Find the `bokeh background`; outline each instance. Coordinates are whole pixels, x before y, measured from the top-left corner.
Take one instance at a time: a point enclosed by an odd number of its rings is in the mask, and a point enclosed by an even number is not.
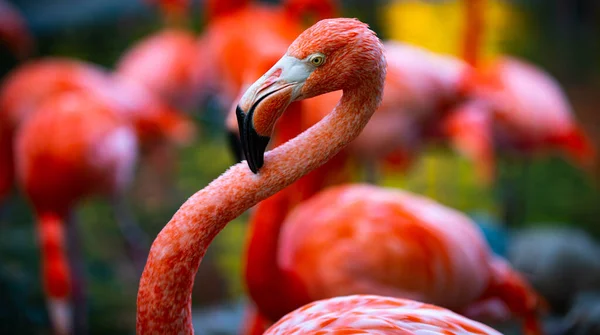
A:
[[[381,184],[407,189],[433,198],[446,205],[468,213],[487,231],[498,252],[513,255],[523,228],[555,229],[554,235],[546,239],[525,238],[529,248],[548,243],[559,243],[562,236],[578,235],[564,244],[568,248],[580,243],[581,233],[594,239],[600,238],[600,195],[597,182],[600,172],[597,167],[589,176],[558,156],[525,161],[501,161],[498,181],[491,188],[478,182],[471,163],[444,147],[429,147],[409,173],[386,172]],[[541,66],[556,78],[564,89],[578,118],[600,147],[600,2],[596,0],[530,0],[512,1],[490,0],[484,51],[485,57],[503,53],[516,55]],[[81,59],[111,68],[122,54],[136,41],[164,27],[157,10],[139,0],[10,0],[20,9],[37,41],[35,56],[67,56]],[[90,301],[89,312],[90,334],[133,334],[135,325],[135,302],[138,278],[132,272],[116,225],[105,201],[91,199],[78,210],[80,221]],[[0,334],[48,334],[49,323],[39,278],[39,254],[32,216],[27,201],[16,191],[9,199],[7,208],[0,216]],[[190,111],[201,131],[193,144],[180,150],[175,177],[175,192],[166,195],[138,180],[129,194],[135,217],[150,236],[154,237],[183,202],[234,163],[227,145],[221,113],[210,102]],[[376,1],[346,0],[341,2],[344,16],[358,18],[370,24],[381,37],[420,45],[437,52],[457,55],[462,21],[461,2],[456,0],[422,1]],[[244,250],[247,214],[228,225],[210,248],[197,276],[193,299],[198,323],[218,334],[234,333],[241,321],[244,293],[241,281],[241,255]],[[5,49],[0,49],[0,80],[21,62]],[[190,28],[200,34],[203,30],[202,3],[195,0]],[[592,258],[576,276],[600,276]],[[500,200],[509,193],[514,207],[509,217],[502,210]]]

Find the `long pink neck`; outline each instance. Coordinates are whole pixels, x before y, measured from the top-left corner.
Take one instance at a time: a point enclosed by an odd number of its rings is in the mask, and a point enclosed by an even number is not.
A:
[[[345,91],[341,101],[331,114],[314,126],[294,139],[265,154],[265,163],[258,175],[254,175],[244,162],[237,164],[187,200],[158,235],[151,248],[147,263],[141,278],[137,304],[137,334],[194,334],[191,319],[191,293],[196,272],[208,246],[225,225],[251,207],[289,185],[310,171],[323,164],[337,153],[360,133],[379,104],[383,86],[372,85],[359,85],[350,91]]]

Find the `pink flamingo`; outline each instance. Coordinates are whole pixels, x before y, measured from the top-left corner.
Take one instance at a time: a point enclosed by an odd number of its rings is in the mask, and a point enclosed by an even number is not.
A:
[[[255,79],[248,76],[247,71],[257,62],[264,62],[259,55],[255,57],[254,53],[261,48],[276,49],[279,54],[284,53],[286,48],[302,30],[301,18],[303,14],[315,13],[318,18],[325,18],[337,12],[337,1],[333,0],[322,1],[308,0],[286,0],[279,6],[267,5],[249,0],[231,0],[227,1],[209,0],[205,3],[205,8],[208,24],[199,41],[199,47],[203,57],[197,65],[197,78],[211,78],[216,87],[204,88],[216,92],[220,103],[224,108],[228,108],[234,101],[239,92]],[[248,35],[256,36],[256,39],[247,39]]]
[[[0,200],[7,195],[13,183],[14,174],[12,146],[14,133],[22,122],[30,116],[40,103],[57,93],[81,89],[90,91],[115,106],[134,126],[143,151],[150,152],[159,144],[165,141],[172,141],[176,143],[188,143],[194,135],[195,130],[192,122],[164,103],[135,81],[119,75],[111,75],[101,67],[85,62],[63,58],[46,58],[28,62],[20,66],[7,75],[0,90],[0,171]]]
[[[526,334],[540,334],[541,328],[536,316],[542,301],[526,282],[503,260],[492,255],[481,233],[467,217],[428,199],[405,192],[390,190],[368,185],[349,184],[330,188],[317,194],[295,208],[281,225],[275,265],[264,265],[263,269],[278,267],[279,273],[286,274],[304,289],[305,294],[312,300],[362,293],[408,298],[449,308],[471,317],[489,317],[501,320],[511,314],[524,318]],[[257,301],[259,307],[274,321],[287,311],[284,304],[276,304],[299,292],[280,279],[279,284],[271,283],[271,293],[280,287],[282,291],[278,297],[271,296],[270,302],[263,299]],[[492,308],[492,303],[499,304],[500,310]]]
[[[202,97],[197,92],[203,92],[201,83],[209,78],[197,78],[193,68],[201,57],[194,34],[186,30],[180,29],[167,29],[147,37],[133,47],[122,56],[117,65],[115,73],[121,77],[136,82],[168,104],[181,110],[190,110],[198,106]],[[172,143],[164,142],[155,147],[152,152],[144,156],[139,175],[142,182],[147,188],[142,191],[142,201],[148,201],[148,191],[162,202],[167,198],[174,184],[173,177],[176,166],[176,149]]]
[[[92,160],[101,159],[108,153],[97,152],[97,143],[85,142],[96,132],[92,129],[89,136],[85,138],[85,131],[76,127],[88,123],[87,127],[93,127],[94,114],[101,113],[105,119],[106,109],[115,114],[114,118],[127,125],[136,137],[134,155],[130,146],[119,147],[122,143],[107,143],[108,148],[115,148],[115,155],[122,149],[129,154],[112,158],[122,157],[126,166],[136,157],[139,143],[142,151],[150,151],[165,140],[186,141],[189,136],[188,124],[176,113],[154,97],[136,82],[110,75],[100,67],[78,61],[59,58],[50,58],[29,62],[19,67],[7,77],[0,94],[0,125],[3,129],[0,150],[3,156],[0,162],[0,178],[4,191],[8,192],[13,183],[15,166],[20,177],[20,185],[31,200],[37,213],[42,219],[40,204],[62,202],[54,207],[43,209],[58,217],[53,227],[60,227],[68,214],[63,207],[90,194],[98,194],[98,188],[111,185],[112,181],[96,176],[97,172],[89,172],[90,189],[77,189],[87,184],[81,175],[85,166],[93,168],[95,164],[108,169],[108,162]],[[130,178],[119,177],[119,191],[108,192],[118,225],[124,236],[128,253],[138,270],[143,268],[148,245],[145,233],[135,223],[127,207],[122,189],[129,186]],[[49,130],[36,132],[37,126],[28,126],[21,137],[26,139],[27,146],[15,143],[15,137],[31,118],[37,119],[37,113],[45,114],[32,124],[41,124],[52,129],[58,125],[52,121],[53,111],[57,111],[56,120],[63,120],[67,124],[74,119],[67,117],[70,111],[79,115],[91,108],[90,118],[75,124],[70,140],[72,144],[82,141],[93,148],[83,149],[79,146],[68,147],[65,138],[60,137],[51,144],[67,146],[61,151],[52,151],[46,154],[55,168],[40,169],[46,156],[33,156],[53,149],[46,143],[65,131],[47,134]],[[62,303],[49,305],[53,321],[62,330],[65,323]],[[75,223],[70,223],[66,241],[59,240],[66,234],[60,233],[56,239],[73,246],[77,245],[77,235],[69,231],[75,228]],[[42,258],[57,257],[53,241],[47,249],[44,241],[42,245]],[[73,282],[82,282],[78,264],[74,264]],[[78,288],[76,298],[78,305],[83,305],[83,288]],[[76,322],[84,322],[84,316],[76,314]],[[69,253],[75,258],[80,255],[76,249]],[[75,313],[84,312],[84,308],[76,308]],[[61,169],[61,156],[66,166]],[[64,125],[64,130],[70,130],[70,125]],[[85,150],[96,150],[84,155]],[[75,194],[69,190],[74,189],[80,192]],[[24,164],[24,160],[37,163]],[[73,93],[68,99],[64,94]],[[48,272],[45,281],[50,281]],[[47,288],[48,292],[53,292],[53,288]],[[67,194],[60,194],[62,188]],[[120,171],[125,168],[113,167]],[[52,193],[51,186],[57,188]],[[37,177],[46,176],[47,180]],[[40,229],[46,225],[39,224]],[[103,143],[101,137],[98,143]]]
[[[71,216],[73,207],[83,199],[96,195],[108,195],[119,199],[133,177],[133,170],[137,154],[137,143],[134,131],[111,105],[86,91],[80,90],[55,95],[41,103],[17,131],[15,145],[15,152],[18,184],[33,206],[38,223],[37,227],[42,258],[43,280],[51,322],[57,334],[70,334],[74,331],[85,332],[85,304],[80,247],[77,243],[76,223]],[[125,235],[134,238],[143,238],[129,229]],[[146,252],[142,251],[136,258],[143,258]]]
[[[475,161],[481,176],[489,183],[495,176],[495,151],[525,156],[529,157],[550,152],[560,152],[580,167],[587,169],[592,167],[596,159],[596,149],[583,128],[578,124],[567,98],[557,81],[549,74],[540,68],[514,57],[502,56],[486,64],[481,64],[479,52],[483,31],[485,0],[465,0],[466,16],[467,21],[463,46],[463,53],[466,61],[474,67],[465,72],[461,85],[461,95],[466,96],[467,102],[458,108],[447,121],[446,130],[458,150]],[[464,131],[468,128],[474,131]]]
[[[349,296],[339,297],[314,302],[296,310],[285,316],[265,332],[266,335],[284,334],[288,335],[313,333],[328,334],[370,333],[375,334],[414,334],[420,331],[434,335],[440,334],[449,335],[466,334],[499,335],[500,333],[484,325],[475,322],[443,308],[410,300],[372,295],[353,295]]]
[[[118,61],[115,72],[121,75],[138,81],[169,104],[180,109],[190,108],[197,105],[198,101],[196,91],[194,73],[192,69],[197,60],[197,49],[195,36],[190,32],[178,29],[167,29],[146,37],[132,47]]]
[[[208,245],[227,223],[260,201],[274,194],[328,160],[358,135],[380,103],[386,67],[382,44],[372,31],[359,21],[350,19],[334,19],[320,21],[300,35],[292,44],[285,55],[243,95],[238,108],[245,150],[251,170],[242,163],[236,165],[191,197],[177,212],[154,240],[140,283],[137,304],[137,334],[177,333],[192,334],[191,311],[191,291],[195,275]],[[448,312],[440,309],[430,313],[427,319],[421,317],[430,306],[415,303],[414,309],[402,310],[390,306],[401,306],[408,302],[371,296],[357,296],[315,303],[292,314],[270,329],[268,333],[294,334],[301,330],[306,319],[327,321],[313,325],[313,330],[349,331],[378,330],[383,334],[391,334],[421,327],[425,324],[437,326],[437,333],[452,333],[457,330],[455,322],[464,319],[460,317],[448,318]],[[296,138],[265,154],[263,144],[271,133],[276,120],[291,102],[339,89],[345,92],[332,114]],[[389,312],[387,319],[397,321],[382,327],[370,309],[378,307]],[[346,318],[339,316],[350,301],[359,303],[352,312],[363,315],[359,324],[355,318]],[[486,334],[497,334],[493,330],[473,322],[468,322],[471,326],[468,331]],[[320,314],[337,303],[338,308],[325,319]]]

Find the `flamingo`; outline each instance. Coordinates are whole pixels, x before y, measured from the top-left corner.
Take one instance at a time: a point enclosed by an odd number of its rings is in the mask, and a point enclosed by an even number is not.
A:
[[[360,133],[379,104],[382,96],[386,65],[381,42],[366,25],[356,19],[339,19],[321,20],[302,33],[290,46],[287,52],[269,71],[250,87],[242,97],[239,104],[240,123],[248,164],[238,163],[186,201],[154,240],[141,280],[138,293],[136,329],[138,334],[193,333],[191,318],[191,292],[195,275],[209,244],[227,223],[260,201],[274,194],[331,158]],[[407,310],[395,308],[409,303],[391,298],[367,296],[354,296],[318,302],[302,308],[286,317],[278,324],[269,329],[268,334],[293,334],[312,324],[312,331],[351,332],[378,331],[382,334],[398,333],[412,329],[432,329],[433,333],[479,332],[485,334],[498,334],[491,329],[472,321],[467,322],[471,327],[457,328],[457,321],[467,321],[458,315],[448,319],[448,312],[442,309],[426,312],[431,306],[417,303]],[[329,116],[296,138],[266,153],[263,144],[272,132],[274,123],[292,101],[304,99],[340,89],[345,91],[341,101]],[[386,310],[386,320],[397,320],[383,326],[373,309]],[[359,313],[361,322],[349,316]],[[328,316],[320,315],[329,310]]]
[[[160,143],[166,140],[181,144],[188,143],[194,135],[194,127],[190,120],[174,110],[152,94],[143,86],[131,79],[117,74],[111,75],[101,67],[81,61],[64,58],[45,58],[25,63],[8,74],[0,90],[0,200],[9,193],[14,177],[13,155],[12,151],[13,135],[21,123],[29,117],[40,103],[56,93],[82,89],[91,91],[114,105],[133,125],[144,152],[150,152]]]
[[[473,321],[447,310],[436,306],[409,300],[371,295],[352,295],[316,301],[290,313],[284,317],[265,332],[266,335],[276,335],[308,334],[312,333],[327,334],[367,333],[374,334],[409,334],[418,333],[454,335],[459,334],[479,334],[496,335],[500,333],[488,327]]]
[[[145,152],[151,151],[164,140],[187,141],[189,134],[187,121],[152,95],[136,82],[116,76],[111,76],[101,68],[84,62],[60,58],[49,58],[29,62],[21,66],[8,76],[0,94],[0,125],[3,129],[2,134],[0,170],[4,196],[13,184],[15,166],[21,179],[19,183],[22,188],[26,187],[26,194],[33,198],[28,192],[36,192],[34,206],[36,210],[39,203],[53,201],[58,196],[48,190],[49,182],[43,179],[30,177],[35,167],[43,172],[43,164],[25,165],[18,162],[23,159],[24,152],[13,152],[15,138],[25,124],[40,111],[50,115],[52,110],[58,110],[57,120],[69,110],[87,111],[89,107],[101,110],[109,109],[127,124],[135,136],[135,155],[139,149]],[[122,189],[130,185],[130,178],[122,178],[119,182],[119,192],[110,192],[111,204],[118,224],[125,239],[127,250],[136,268],[141,272],[148,244],[146,234],[135,223],[127,207]],[[52,151],[55,165],[58,155],[63,155],[63,160],[75,165],[74,160],[81,159],[80,165],[109,164],[105,162],[87,162],[98,157],[87,157],[80,152]],[[50,173],[69,173],[64,170],[49,171],[48,180],[59,180],[72,187],[82,183],[80,175],[76,173],[58,176]],[[49,137],[46,131],[37,133],[32,129],[25,135],[29,142],[43,147]],[[53,316],[53,323],[61,325],[68,323],[62,315],[60,304],[51,304],[50,312]],[[65,243],[76,246],[78,242],[76,233],[70,232]],[[46,249],[42,243],[42,257],[55,257],[53,249]],[[63,196],[82,197],[97,190],[81,190],[84,194],[67,194]],[[86,96],[77,98],[62,98],[68,92]],[[81,278],[79,271],[74,271],[72,280],[79,282]],[[70,140],[77,141],[79,132],[75,129]],[[57,187],[55,192],[65,187],[60,184],[51,184]],[[70,255],[76,257],[80,254],[75,248]],[[80,293],[78,299],[83,299],[83,289],[78,289]],[[89,121],[88,128],[94,125],[92,117]],[[75,224],[71,223],[67,227],[75,230]],[[94,180],[95,184],[110,181]],[[78,322],[84,322],[83,318],[77,317]],[[129,164],[130,157],[122,163]],[[60,219],[54,226],[61,226]],[[82,308],[76,308],[75,312],[81,312]],[[28,184],[23,186],[25,176]],[[28,156],[32,160],[41,158]],[[90,139],[83,136],[82,141]],[[120,143],[113,143],[111,148]],[[65,125],[65,129],[72,129]],[[56,144],[67,145],[61,142]]]
[[[422,48],[396,42],[384,42],[388,68],[382,104],[374,115],[365,129],[344,151],[346,155],[365,165],[368,181],[375,183],[377,179],[377,166],[382,163],[397,170],[406,170],[411,166],[425,142],[443,137],[438,126],[443,123],[451,108],[462,101],[460,87],[462,76],[468,65],[462,61],[448,56],[434,54]],[[290,131],[278,126],[279,131],[296,132],[285,137],[290,138],[313,125],[326,115],[328,110],[334,107],[340,96],[340,92],[334,92],[303,101],[302,118],[295,113],[285,113],[279,122],[291,126]],[[232,109],[228,118],[227,127],[229,131],[238,133]],[[273,146],[283,142],[273,141]],[[299,122],[301,126],[293,126]]]
[[[33,207],[37,221],[38,236],[41,250],[43,282],[51,321],[57,334],[70,334],[73,330],[85,332],[85,302],[80,255],[81,251],[77,244],[76,225],[71,216],[74,207],[83,199],[96,195],[105,195],[115,198],[121,198],[132,178],[137,152],[137,142],[135,132],[128,123],[113,107],[87,91],[80,90],[57,94],[41,103],[17,131],[15,143],[15,152],[18,183]],[[133,235],[129,230],[126,235],[139,239],[145,236]],[[143,252],[136,257],[145,257]]]
[[[196,94],[195,80],[192,69],[197,58],[196,37],[190,32],[179,29],[166,29],[145,38],[128,50],[118,61],[115,72],[121,75],[138,81],[167,103],[180,109],[188,109],[197,105],[198,100]]]
[[[255,62],[260,61],[261,57],[255,57],[254,52],[261,48],[278,48],[279,55],[285,51],[285,47],[291,43],[298,34],[302,32],[301,16],[309,10],[313,11],[319,19],[326,18],[338,11],[337,1],[333,0],[322,1],[310,0],[286,0],[279,6],[267,5],[248,0],[231,0],[227,1],[209,0],[205,4],[205,8],[208,24],[198,43],[204,59],[199,59],[196,72],[197,78],[210,78],[215,85],[206,89],[216,92],[221,106],[228,108],[242,90],[256,78],[249,77],[246,71],[253,66]],[[260,37],[255,39],[247,39],[248,35]]]
[[[17,58],[22,59],[32,54],[33,50],[35,46],[34,39],[30,32],[24,19],[16,7],[9,2],[4,0],[0,0],[0,41],[8,47]]]
[[[464,215],[426,198],[408,193],[369,185],[347,184],[326,189],[296,207],[287,217],[280,230],[275,267],[301,285],[305,293],[312,300],[362,293],[408,298],[452,309],[470,317],[488,317],[500,319],[511,313],[525,318],[525,331],[529,334],[539,334],[541,329],[536,315],[543,302],[521,276],[509,267],[506,261],[492,254],[483,236],[474,223]],[[281,296],[266,299],[263,285],[263,298],[257,301],[259,308],[273,321],[289,310],[282,309],[287,305],[276,304],[297,293],[280,280],[278,285],[271,283],[271,292],[281,289]],[[499,303],[499,309],[492,306]]]
[[[467,35],[463,44],[463,52],[474,67],[465,72],[461,85],[461,94],[466,102],[455,109],[446,120],[442,128],[454,148],[464,156],[474,161],[478,174],[485,183],[489,184],[496,180],[497,156],[517,157],[522,161],[538,156],[561,154],[576,166],[585,170],[591,170],[596,162],[597,150],[585,130],[577,121],[566,95],[556,80],[548,73],[542,69],[521,59],[504,55],[484,63],[478,56],[481,39],[485,0],[466,0]],[[522,219],[520,215],[526,199],[519,199],[518,194],[513,191],[504,196],[504,218],[508,225],[513,225]],[[526,173],[526,165],[520,165]]]
[[[193,33],[182,29],[165,29],[144,39],[127,51],[118,62],[115,73],[122,77],[135,81],[139,84],[144,86],[152,93],[156,95],[169,105],[181,110],[190,110],[199,106],[202,97],[197,93],[204,91],[201,84],[209,78],[196,78],[194,68],[198,58],[202,58],[196,45],[196,38]],[[172,143],[165,142],[155,148],[152,153],[144,156],[145,164],[141,164],[141,169],[139,175],[143,185],[173,187],[172,175],[176,168],[176,151]],[[159,187],[152,193],[160,198],[169,194],[169,190]],[[143,200],[148,202],[147,192],[143,192]]]
[[[500,56],[490,62],[482,63],[479,54],[483,30],[485,0],[465,0],[466,17],[467,21],[463,46],[463,57],[473,67],[466,70],[460,86],[461,94],[465,97],[466,103],[458,107],[446,123],[445,128],[457,150],[476,162],[480,174],[485,182],[492,181],[495,175],[495,151],[521,155],[529,157],[550,152],[560,152],[581,168],[590,169],[596,161],[596,149],[583,128],[577,122],[567,98],[560,85],[551,75],[540,68],[516,57]],[[474,131],[463,131],[468,128]]]
[[[471,158],[480,166],[488,180],[494,176],[494,150],[509,153],[531,156],[557,151],[562,153],[579,167],[586,169],[593,167],[596,157],[596,149],[583,128],[577,122],[567,98],[557,81],[542,69],[517,58],[503,56],[467,75],[463,89],[465,95],[469,98],[469,102],[458,109],[448,123],[448,132],[455,138],[457,148],[467,156]],[[458,130],[478,124],[479,131],[468,134],[462,131],[457,137]]]

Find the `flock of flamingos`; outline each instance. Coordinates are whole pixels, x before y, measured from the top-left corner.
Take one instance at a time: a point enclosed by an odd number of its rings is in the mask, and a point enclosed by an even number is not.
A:
[[[141,273],[137,304],[137,334],[192,334],[191,293],[195,275],[209,244],[227,223],[252,207],[244,280],[252,303],[243,332],[249,334],[499,334],[477,320],[521,319],[525,334],[543,334],[539,318],[545,307],[544,301],[504,259],[494,255],[476,226],[466,215],[417,194],[375,186],[381,166],[407,170],[428,141],[443,141],[473,161],[483,182],[492,182],[497,151],[517,152],[525,156],[557,151],[585,170],[595,162],[595,149],[574,118],[567,99],[555,80],[536,66],[506,55],[484,64],[478,56],[485,0],[465,0],[466,25],[462,59],[432,53],[424,49],[394,41],[382,42],[363,22],[339,17],[340,7],[336,1],[290,0],[271,6],[247,0],[207,0],[203,2],[207,25],[200,36],[180,27],[190,13],[187,0],[156,1],[165,15],[165,28],[129,49],[112,71],[77,59],[46,58],[24,61],[5,77],[0,88],[0,201],[16,187],[27,197],[36,216],[43,268],[42,279],[54,332],[60,335],[86,332],[79,304],[86,292],[77,291],[77,266],[70,255],[78,251],[72,210],[81,199],[95,194],[110,197],[133,261]],[[241,161],[188,199],[158,235],[149,250],[143,232],[127,215],[125,192],[131,184],[136,163],[149,162],[164,170],[165,159],[150,159],[166,143],[185,145],[194,137],[195,125],[183,110],[195,107],[208,95],[217,95],[233,147]],[[20,58],[30,53],[34,43],[16,10],[0,0],[0,39]],[[350,162],[361,162],[370,184],[353,184],[346,168]],[[312,13],[316,23],[308,28],[303,22]]]

